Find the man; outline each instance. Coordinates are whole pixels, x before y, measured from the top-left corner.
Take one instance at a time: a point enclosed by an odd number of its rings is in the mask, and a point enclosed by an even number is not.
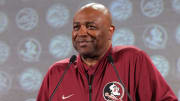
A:
[[[121,46],[116,47],[112,48],[112,36],[114,32],[115,28],[112,23],[111,15],[109,11],[104,5],[95,3],[91,3],[84,6],[78,10],[74,17],[73,22],[72,40],[74,48],[78,51],[79,55],[77,56],[77,60],[71,64],[69,64],[69,59],[62,60],[52,65],[44,79],[37,98],[37,101],[129,101],[177,101],[176,96],[155,67],[150,60],[150,59],[144,52],[139,49],[133,47]],[[68,65],[71,67],[67,70]],[[111,92],[116,92],[114,94]]]

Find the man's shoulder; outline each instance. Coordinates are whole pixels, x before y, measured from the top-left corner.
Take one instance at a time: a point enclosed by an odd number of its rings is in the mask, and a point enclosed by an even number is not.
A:
[[[134,46],[115,46],[117,47],[113,47],[112,53],[112,57],[113,57],[115,61],[124,60],[129,60],[127,61],[132,60],[133,60],[133,61],[137,59],[145,56],[145,55],[144,51]]]
[[[49,70],[52,70],[50,71],[58,69],[62,69],[66,67],[68,65],[69,61],[70,58],[65,58],[67,59],[63,59],[56,62],[50,66]]]
[[[58,65],[68,64],[70,59],[71,58],[65,58],[67,59],[63,59],[56,62],[55,63],[56,65],[60,64]]]
[[[113,54],[123,54],[127,53],[132,54],[136,54],[142,51],[142,50],[134,46],[126,45],[122,46],[117,46],[113,47],[113,52],[112,50]]]

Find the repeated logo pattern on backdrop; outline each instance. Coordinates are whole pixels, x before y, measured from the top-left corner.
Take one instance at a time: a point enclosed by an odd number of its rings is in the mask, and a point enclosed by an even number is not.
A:
[[[153,55],[155,56],[151,56],[152,61],[162,75],[162,76],[166,77],[168,74],[169,68],[169,64],[167,59],[163,56],[157,55]]]
[[[158,25],[149,25],[145,30],[143,35],[143,39],[145,46],[146,46],[151,49],[160,49],[165,48],[167,40],[167,34],[165,30],[162,26]]]
[[[67,24],[67,22],[69,19],[69,10],[64,6],[66,5],[60,4],[56,4],[51,7],[49,9],[46,16],[46,19],[48,23],[51,27],[58,28],[62,27],[66,22]]]
[[[112,12],[113,19],[120,21],[127,20],[132,14],[133,6],[132,8],[132,3],[128,0],[115,0],[111,3],[110,7],[110,11]]]
[[[19,83],[23,90],[28,91],[26,92],[34,91],[38,89],[40,85],[42,80],[42,76],[41,72],[38,72],[40,71],[31,67],[30,67],[25,70],[24,71],[24,72],[19,75]]]
[[[1,91],[0,95],[4,94],[8,92],[12,85],[10,84],[12,84],[12,80],[9,74],[3,71],[0,71],[0,83],[1,81],[0,86],[0,93]]]
[[[39,42],[35,39],[31,38],[27,38],[29,39],[25,39],[21,41],[18,47],[18,54],[20,58],[24,61],[28,62],[39,61],[39,57],[41,53],[41,46]]]
[[[53,1],[43,0],[0,0],[0,99],[4,101],[36,101],[36,97],[44,76],[53,62],[69,57],[74,54],[77,54],[72,45],[71,36],[73,15],[78,8],[87,3],[93,2],[97,2],[105,4],[111,10],[113,22],[116,27],[116,29],[112,39],[112,47],[120,45],[134,45],[144,50],[150,57],[152,61],[162,75],[167,81],[174,91],[180,100],[180,78],[179,72],[180,74],[180,21],[180,0],[91,0],[87,1],[77,0],[72,2],[65,0]],[[104,92],[104,96],[108,96],[108,94]]]
[[[17,14],[16,17],[16,23],[19,28],[26,31],[31,30],[36,27],[36,26],[38,22],[39,17],[38,16],[37,12],[32,8],[25,8],[21,9]]]
[[[2,33],[6,28],[8,24],[8,18],[6,14],[2,12],[0,12],[0,33]]]
[[[10,51],[10,49],[8,45],[4,42],[0,41],[0,64],[3,64],[8,58]]]
[[[164,4],[163,0],[142,0],[141,3],[141,11],[144,13],[142,14],[148,17],[152,17],[151,18],[158,16],[163,12],[164,8]]]
[[[134,45],[135,39],[134,35],[132,31],[126,28],[120,28],[122,29],[118,29],[115,31],[112,40],[113,38],[112,42],[113,46],[124,45]]]

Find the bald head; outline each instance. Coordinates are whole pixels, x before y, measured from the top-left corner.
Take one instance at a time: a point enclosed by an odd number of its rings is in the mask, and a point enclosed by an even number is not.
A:
[[[87,4],[83,6],[76,12],[75,16],[81,12],[90,13],[95,13],[95,12],[100,14],[101,16],[105,16],[104,17],[109,24],[111,25],[112,23],[112,19],[110,11],[109,12],[108,8],[101,4],[97,3],[91,3]]]
[[[95,10],[99,11],[105,14],[109,13],[108,10],[104,5],[95,3],[91,3],[87,4],[80,8],[80,10],[87,9],[87,8],[91,8]]]

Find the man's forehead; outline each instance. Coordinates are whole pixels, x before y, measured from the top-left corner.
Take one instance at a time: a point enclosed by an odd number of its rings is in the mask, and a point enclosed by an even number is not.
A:
[[[78,17],[80,16],[76,17],[73,19],[73,23],[76,24],[95,24],[100,23],[105,20],[102,20],[105,18],[98,16],[96,17],[94,16],[81,17],[83,16]]]
[[[91,21],[82,22],[76,21],[74,21],[73,24],[95,24],[95,22]]]
[[[73,22],[79,22],[84,23],[88,22],[91,23],[95,23],[101,21],[105,18],[105,16],[99,13],[93,12],[90,13],[86,12],[82,12],[84,13],[80,12],[78,13],[74,16]]]

